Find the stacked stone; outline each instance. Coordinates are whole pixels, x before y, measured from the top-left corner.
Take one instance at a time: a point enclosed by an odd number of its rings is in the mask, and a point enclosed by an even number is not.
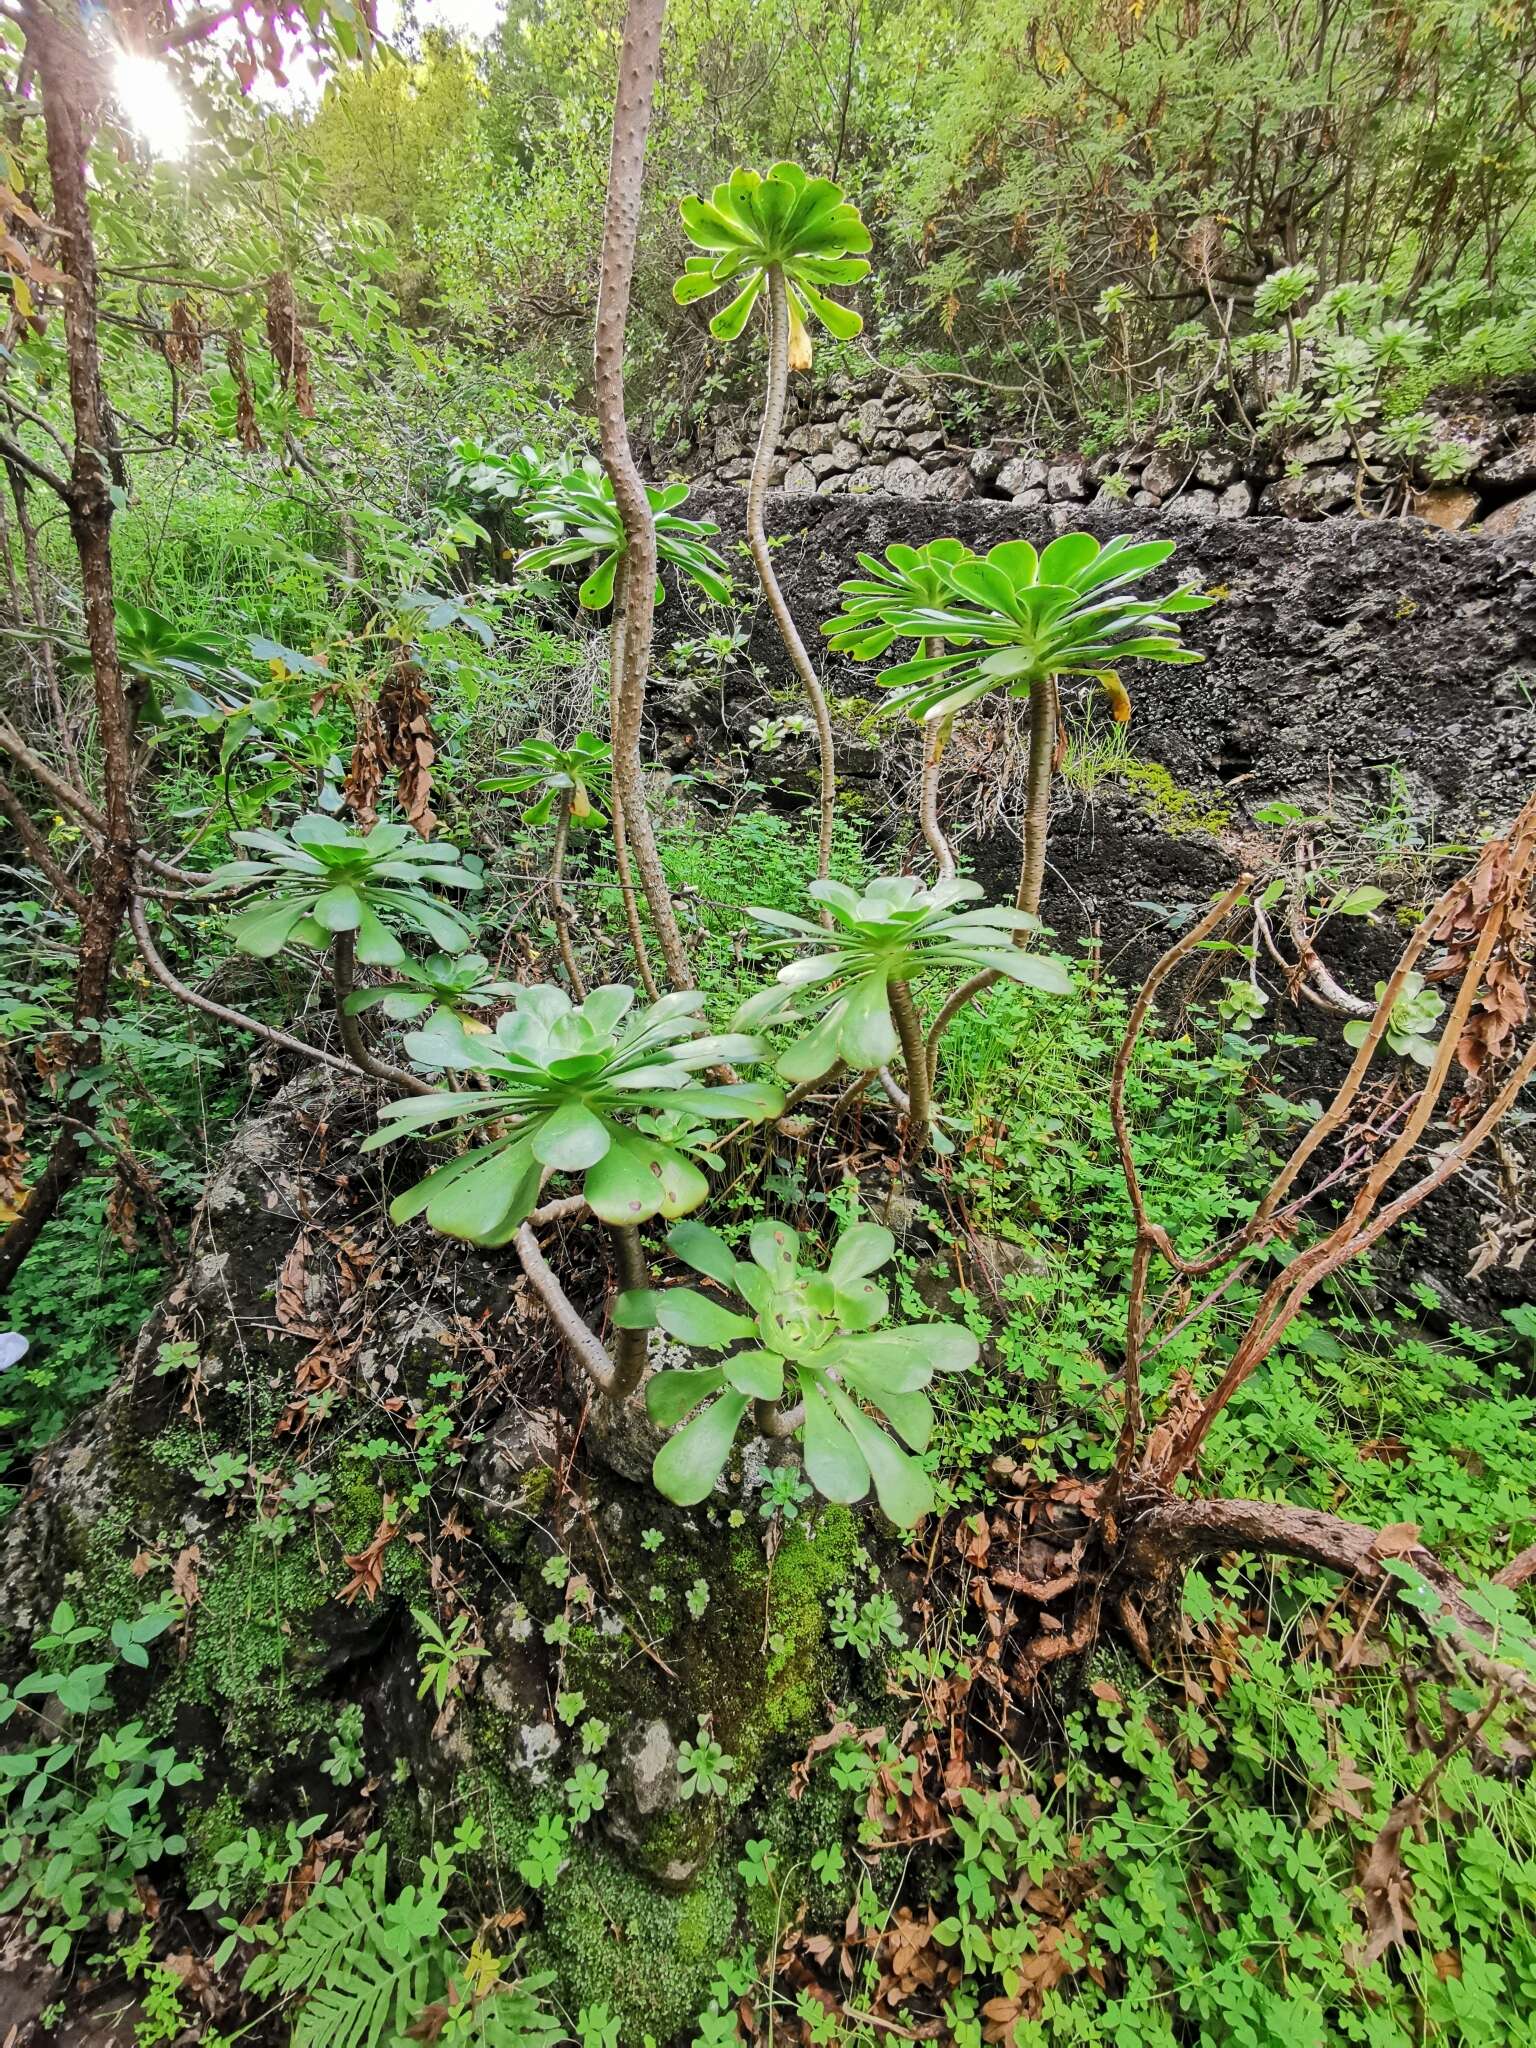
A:
[[[786,429],[769,481],[793,496],[857,496],[879,493],[905,499],[957,503],[973,497],[1009,501],[1025,510],[1054,505],[1123,503],[1200,522],[1262,516],[1308,519],[1376,513],[1383,508],[1382,465],[1377,438],[1367,431],[1358,438],[1364,469],[1343,430],[1251,454],[1218,447],[1197,452],[1125,447],[1092,458],[1035,452],[1000,433],[975,443],[975,425],[960,419],[953,388],[907,373],[858,379],[841,376],[792,398]],[[1536,532],[1536,408],[1536,392],[1526,381],[1437,414],[1437,435],[1468,447],[1473,461],[1463,481],[1414,490],[1404,508],[1395,494],[1390,504],[1450,531],[1476,524],[1486,533]],[[711,413],[699,446],[680,466],[721,483],[744,483],[751,471],[754,422],[748,410],[720,406]],[[658,468],[676,468],[681,450],[671,450]]]

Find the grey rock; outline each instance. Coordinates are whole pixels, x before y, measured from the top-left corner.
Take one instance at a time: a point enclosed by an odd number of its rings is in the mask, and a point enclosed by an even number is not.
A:
[[[995,480],[998,491],[1016,500],[1020,491],[1046,487],[1049,473],[1047,464],[1043,460],[1033,457],[1017,456],[1004,463],[997,473]]]
[[[1261,500],[1265,506],[1291,518],[1317,518],[1353,502],[1354,474],[1352,470],[1340,466],[1309,470],[1298,476],[1287,476],[1266,487]]]
[[[1070,501],[1083,502],[1089,497],[1090,489],[1086,466],[1081,460],[1069,460],[1052,466],[1049,470],[1046,481],[1047,495],[1052,502]]]
[[[1219,492],[1218,497],[1219,515],[1225,519],[1247,517],[1252,509],[1252,495],[1248,484],[1244,481],[1235,481]]]
[[[929,478],[920,465],[909,457],[898,457],[885,467],[880,487],[895,496],[916,498],[929,495]]]
[[[621,1748],[621,1767],[628,1795],[641,1818],[651,1817],[676,1805],[681,1797],[681,1780],[677,1769],[679,1750],[666,1721],[658,1718],[629,1733]]]
[[[899,407],[893,416],[893,425],[904,432],[927,429],[935,424],[937,417],[934,407],[927,398],[914,398]],[[891,400],[887,393],[887,404]]]
[[[1133,506],[1143,509],[1155,509],[1161,502],[1155,495],[1144,489],[1139,488],[1131,494],[1130,502]]]
[[[972,453],[969,464],[972,475],[979,489],[986,489],[996,483],[1008,457],[1004,451],[992,446],[983,446]]]
[[[815,495],[818,479],[816,473],[809,463],[798,462],[790,466],[784,480],[784,490],[791,495]]]
[[[903,449],[906,444],[906,437],[896,428],[886,428],[873,436],[873,445],[875,449],[888,452],[893,452]]]
[[[1142,489],[1160,500],[1168,499],[1188,481],[1193,464],[1188,456],[1160,449],[1154,453],[1145,466],[1140,479]]]
[[[1307,466],[1314,466],[1338,463],[1351,452],[1348,433],[1340,427],[1323,436],[1296,444],[1288,452],[1291,459]]]
[[[747,443],[737,431],[727,427],[716,432],[713,445],[713,462],[717,466],[730,462],[747,453]]]
[[[905,445],[909,452],[918,457],[943,449],[945,437],[941,429],[926,429],[918,431],[907,431],[905,435]]]
[[[877,434],[892,425],[883,404],[878,398],[867,398],[857,407],[856,422],[858,436],[866,445],[872,445]]]
[[[1021,509],[1034,509],[1046,503],[1046,492],[1044,486],[1033,486],[1024,488],[1013,494],[1012,501],[1013,505]]]
[[[849,471],[860,466],[864,460],[864,452],[857,443],[839,434],[825,453],[837,469]]]
[[[1486,535],[1499,536],[1536,534],[1536,491],[1504,504],[1486,516],[1481,524],[1481,532]]]
[[[529,1474],[552,1467],[559,1459],[559,1417],[549,1408],[509,1405],[474,1453],[472,1468],[484,1510],[493,1513],[505,1505],[515,1505],[523,1496],[522,1482]]]
[[[975,495],[975,486],[969,470],[965,467],[955,466],[936,470],[928,476],[925,495],[932,499],[950,503],[961,502]]]
[[[840,430],[836,421],[818,421],[803,425],[786,439],[786,446],[799,452],[814,456],[829,453],[840,439]]]
[[[1235,456],[1221,450],[1206,450],[1201,452],[1195,465],[1194,480],[1198,486],[1219,490],[1239,479],[1242,473],[1241,465]]]
[[[881,465],[867,464],[855,470],[843,480],[843,486],[850,495],[859,496],[884,490],[886,486],[887,467]]]
[[[714,472],[719,481],[726,483],[737,483],[746,482],[750,477],[753,465],[750,458],[742,457],[722,465]]]
[[[1190,488],[1180,493],[1165,504],[1163,509],[1169,513],[1181,515],[1186,518],[1207,521],[1213,520],[1220,516],[1220,508],[1217,494],[1212,490]]]
[[[1536,485],[1536,417],[1528,417],[1514,423],[1509,440],[1501,449],[1479,465],[1476,472],[1476,481],[1485,486],[1526,489]]]
[[[848,494],[850,479],[849,473],[837,472],[826,476],[817,486],[817,497],[839,496]]]

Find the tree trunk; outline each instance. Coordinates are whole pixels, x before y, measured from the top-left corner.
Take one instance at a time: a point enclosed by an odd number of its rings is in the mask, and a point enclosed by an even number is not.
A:
[[[769,356],[763,416],[747,493],[747,535],[755,567],[778,632],[810,702],[817,733],[819,760],[818,878],[829,875],[836,792],[834,742],[826,696],[778,582],[764,525],[764,503],[771,466],[780,439],[787,396],[788,368],[788,301],[783,271],[775,264],[767,272]],[[830,925],[830,915],[823,909],[822,924]]]
[[[551,908],[561,957],[576,1003],[585,1002],[586,986],[575,957],[568,910],[563,888],[563,873],[572,813],[571,791],[563,791],[560,796],[554,842],[552,847],[549,882]]]
[[[116,639],[110,530],[113,513],[109,442],[99,356],[96,258],[87,182],[87,150],[97,108],[97,64],[76,30],[38,12],[29,12],[26,49],[37,75],[61,268],[66,275],[65,334],[75,440],[66,502],[80,573],[103,779],[102,836],[92,863],[72,1009],[71,1071],[77,1074],[100,1061],[102,1025],[111,1007],[113,958],[130,907],[137,854],[132,716],[126,699]],[[17,1222],[0,1239],[0,1290],[4,1290],[83,1165],[84,1152],[68,1133],[58,1141]]]
[[[625,535],[621,631],[615,635],[612,682],[613,764],[616,821],[621,817],[672,984],[680,990],[691,986],[691,974],[657,848],[645,796],[640,757],[640,739],[653,629],[653,598],[658,562],[653,514],[631,447],[624,404],[624,344],[642,196],[645,155],[659,61],[664,0],[629,0],[621,45],[596,318],[594,381],[601,456],[613,488]]]

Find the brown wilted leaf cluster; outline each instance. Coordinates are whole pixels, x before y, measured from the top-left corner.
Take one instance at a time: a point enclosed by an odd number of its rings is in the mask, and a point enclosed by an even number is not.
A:
[[[1472,1082],[1452,1111],[1465,1124],[1494,1093],[1493,1080],[1514,1053],[1519,1035],[1531,1017],[1533,976],[1536,972],[1536,797],[1531,798],[1505,837],[1492,841],[1470,873],[1459,883],[1432,937],[1444,943],[1447,957],[1432,972],[1432,979],[1460,981],[1485,941],[1492,937],[1482,974],[1482,988],[1469,1014],[1456,1053]]]
[[[203,337],[197,313],[185,297],[178,297],[172,304],[170,325],[163,344],[165,360],[174,366],[200,368],[203,361]]]
[[[304,418],[314,417],[315,407],[309,357],[290,274],[281,270],[273,274],[268,283],[266,305],[266,330],[269,344],[284,387],[292,389],[297,410]]]
[[[388,759],[397,772],[397,796],[406,818],[423,840],[430,839],[438,821],[431,807],[432,770],[438,753],[431,722],[431,707],[419,666],[402,652],[380,693],[378,708]]]
[[[257,419],[244,342],[238,331],[231,329],[225,336],[226,364],[235,387],[236,405],[236,433],[242,447],[248,452],[260,452],[265,446]]]

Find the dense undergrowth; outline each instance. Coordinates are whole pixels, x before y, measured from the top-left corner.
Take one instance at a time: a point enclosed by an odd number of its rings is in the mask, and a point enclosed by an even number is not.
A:
[[[1529,1590],[1484,1581],[1536,1536],[1536,1314],[1481,1315],[1422,1221],[1326,1277],[1225,1405],[1212,1394],[1271,1284],[1327,1237],[1342,1181],[1418,1112],[1446,1000],[1423,979],[1322,1020],[1285,1002],[1338,918],[1421,933],[1447,851],[1395,812],[1359,833],[1281,805],[1241,936],[1208,940],[1124,1054],[1128,1141],[1151,1213],[1200,1253],[1250,1214],[1349,1046],[1382,1053],[1323,1193],[1248,1245],[1203,1315],[1179,1273],[1143,1326],[1137,1218],[1111,1108],[1134,997],[1100,961],[945,875],[973,822],[940,759],[959,714],[1023,765],[1001,808],[1023,827],[1018,903],[1038,905],[1053,778],[1209,840],[1236,815],[1138,756],[1118,660],[1199,661],[1174,619],[1220,600],[1186,585],[1141,601],[1173,547],[1078,536],[864,556],[826,633],[898,689],[825,705],[815,663],[785,630],[793,693],[753,663],[749,578],[776,585],[759,494],[729,563],[659,487],[665,578],[641,759],[624,716],[634,537],[577,412],[613,59],[612,23],[555,4],[517,15],[480,59],[447,42],[336,80],[311,122],[270,119],[210,60],[199,103],[219,141],[182,181],[103,141],[40,166],[79,179],[101,245],[102,377],[143,446],[89,445],[88,488],[48,473],[88,379],[78,330],[24,312],[60,275],[11,252],[10,480],[7,767],[28,793],[0,881],[0,1078],[9,1234],[49,1215],[7,1292],[0,1348],[0,1917],[34,2043],[122,2008],[136,2048],[290,2040],[296,2048],[880,2048],[892,2038],[1002,2048],[1390,2048],[1536,2041],[1536,1809],[1509,1688],[1530,1685]],[[1407,26],[1355,8],[1215,26],[1165,9],[1072,25],[1030,7],[794,17],[770,49],[758,19],[672,9],[655,183],[741,200],[739,220],[687,199],[688,272],[671,219],[646,242],[630,355],[662,437],[695,426],[730,382],[722,355],[679,310],[728,279],[763,288],[770,425],[813,313],[862,372],[855,292],[879,348],[996,389],[1039,443],[1218,439],[1262,392],[1285,434],[1413,417],[1428,390],[1532,362],[1524,49],[1505,13],[1445,6]],[[1353,1576],[1221,1552],[1116,1601],[1120,1524],[1198,1491],[1341,1516],[1378,1533]],[[648,1015],[655,1100],[610,1095],[625,984],[662,961],[675,987]],[[713,189],[720,128],[762,162],[792,146],[862,182],[887,269],[855,208],[793,166]],[[643,910],[625,904],[608,813],[657,836]],[[835,743],[883,747],[881,791],[832,803]],[[138,804],[145,845],[115,844],[88,792]],[[1197,1462],[1159,1463],[1199,1400],[1215,1401]],[[1410,1558],[1462,1576],[1469,1637]],[[376,904],[412,929],[463,954],[409,957]],[[68,1146],[84,1149],[55,1209],[33,1198]],[[1393,458],[1438,480],[1421,419]],[[930,717],[922,743],[875,721],[892,704]],[[455,1154],[416,1140],[444,1119],[476,1132]],[[1142,906],[1173,935],[1203,916],[1183,902]],[[964,973],[979,1001],[946,1016],[935,989]],[[349,0],[314,30],[356,49]],[[683,1261],[715,1291],[647,1284]],[[1476,1060],[1509,1058],[1485,1015]]]
[[[743,1676],[723,1665],[672,1850],[707,1848],[693,1887],[674,1899],[620,1862],[602,1837],[606,1750],[644,1696],[615,1677],[591,1595],[593,1561],[557,1497],[536,1504],[537,1550],[476,1534],[459,1567],[478,1554],[560,1663],[551,1719],[563,1758],[542,1789],[513,1790],[479,1742],[465,1778],[402,1805],[372,1715],[336,1705],[289,1643],[366,1554],[386,1499],[413,1501],[422,1529],[441,1532],[480,1434],[473,1372],[411,1385],[409,1430],[344,1399],[297,1455],[282,1449],[280,1392],[235,1437],[170,1416],[151,1457],[211,1518],[188,1584],[155,1530],[132,1532],[157,1559],[138,1582],[113,1525],[42,1645],[32,1692],[84,1709],[83,1740],[56,1738],[9,1760],[12,1843],[47,1825],[6,1895],[75,1970],[140,1973],[139,2040],[222,2033],[228,1993],[164,1962],[131,1872],[143,1868],[194,1953],[262,1956],[251,1991],[308,1992],[295,2039],[361,2025],[359,1999],[465,2002],[500,2039],[720,2043],[758,2036],[867,2045],[928,2012],[953,2042],[1519,2042],[1536,1975],[1536,1839],[1529,1790],[1453,1762],[1408,1861],[1416,1936],[1386,1959],[1361,1961],[1360,1864],[1395,1800],[1429,1768],[1386,1648],[1364,1652],[1326,1574],[1231,1564],[1188,1580],[1179,1665],[1157,1681],[1114,1651],[1020,1705],[986,1691],[986,1558],[973,1533],[1038,1480],[1105,1470],[1114,1438],[1129,1220],[1102,1092],[1126,998],[1085,963],[1071,1004],[1008,991],[956,1031],[952,1112],[965,1148],[904,1223],[903,1290],[966,1315],[988,1340],[981,1371],[954,1384],[928,1461],[951,1505],[911,1558],[953,1568],[907,1580],[892,1545],[789,1485],[713,1509],[714,1543],[685,1538],[661,1503],[606,1592],[695,1683],[723,1609],[765,1615],[773,1714],[743,1719]],[[1536,1408],[1529,1318],[1482,1332],[1448,1321],[1427,1282],[1394,1299],[1361,1270],[1335,1283],[1223,1417],[1207,1458],[1224,1487],[1414,1525],[1472,1574],[1491,1568],[1536,1527],[1527,1443]],[[1272,1042],[1198,1007],[1146,1041],[1131,1096],[1147,1185],[1174,1227],[1207,1240],[1255,1193],[1296,1107],[1274,1083]],[[42,1444],[110,1379],[161,1278],[155,1254],[101,1238],[108,1183],[91,1180],[56,1222],[25,1293],[38,1362],[6,1381],[16,1454]],[[813,859],[791,818],[746,808],[728,821],[679,813],[664,836],[671,882],[692,909],[701,985],[725,1004],[757,971],[739,942],[742,902],[798,903]],[[244,1101],[225,1054],[152,1058],[174,1029],[149,995],[124,1032],[147,1097],[133,1142],[160,1182],[172,1230]],[[446,1641],[427,1627],[422,1552],[388,1547],[378,1591],[418,1617],[420,1670],[479,1732],[501,1698],[478,1665],[506,1615]],[[771,1158],[726,1193],[721,1227],[739,1230],[763,1205],[826,1241],[850,1212],[857,1136],[842,1157]],[[354,1841],[373,1824],[387,1847],[344,1867],[286,1924],[273,1910],[311,1840]],[[1250,1302],[1239,1285],[1215,1321],[1167,1346],[1156,1383],[1217,1355]],[[331,1961],[334,1940],[368,1955],[379,1910],[378,1985]],[[259,1758],[303,1784],[293,1817],[278,1820]],[[224,1732],[215,1750],[186,1715],[214,1704]],[[617,902],[599,872],[593,897],[617,934]],[[863,856],[846,832],[837,865],[857,880]],[[129,1915],[104,1949],[100,1916],[115,1903]],[[506,685],[537,686],[549,645]],[[504,1971],[529,1988],[485,2003]],[[162,1357],[174,1389],[189,1361]]]

